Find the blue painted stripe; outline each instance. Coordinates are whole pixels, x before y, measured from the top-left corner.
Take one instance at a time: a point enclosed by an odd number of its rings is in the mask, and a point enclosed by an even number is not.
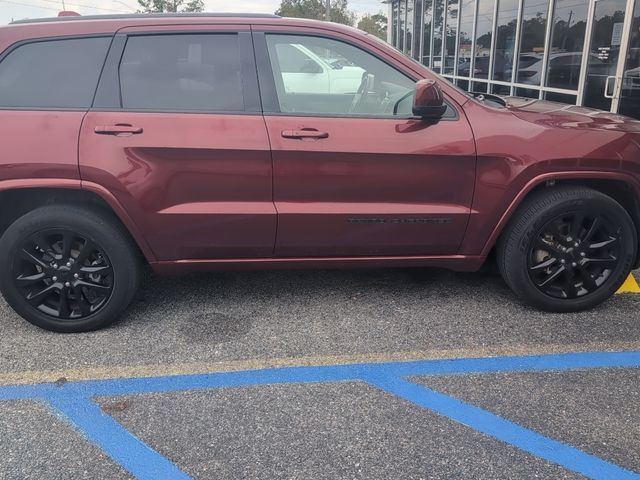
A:
[[[301,383],[357,380],[374,375],[386,375],[398,377],[412,376],[524,371],[560,371],[578,369],[617,367],[640,367],[640,352],[595,352],[548,355],[440,360],[309,367],[292,367],[234,372],[109,380],[71,382],[59,387],[50,384],[0,387],[0,400],[22,399],[39,397],[43,398],[65,392],[78,396],[112,396],[148,393],[160,393],[189,390],[287,383]]]
[[[48,402],[55,411],[67,419],[89,440],[98,446],[108,455],[139,480],[187,480],[191,478],[180,470],[177,466],[148,446],[128,431],[111,417],[103,413],[98,405],[89,399],[61,395],[48,397]]]
[[[635,473],[570,446],[539,434],[500,417],[478,407],[467,404],[454,398],[396,377],[374,376],[367,381],[385,391],[465,425],[512,445],[532,454],[594,479],[600,480],[621,480],[640,479],[640,474]]]

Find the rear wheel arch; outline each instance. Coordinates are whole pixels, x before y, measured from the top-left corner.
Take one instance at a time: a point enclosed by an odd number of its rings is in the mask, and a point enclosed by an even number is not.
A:
[[[0,235],[1,237],[10,225],[25,214],[42,206],[60,204],[75,205],[91,209],[104,216],[122,230],[128,237],[137,250],[141,259],[148,262],[154,261],[155,257],[142,236],[124,210],[115,199],[108,194],[98,191],[72,187],[68,188],[39,186],[27,186],[0,190],[0,204],[13,206],[9,209],[0,209]]]

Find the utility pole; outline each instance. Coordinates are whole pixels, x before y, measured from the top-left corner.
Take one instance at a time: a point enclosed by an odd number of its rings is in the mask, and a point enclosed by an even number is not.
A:
[[[325,20],[328,22],[332,21],[331,20],[331,0],[326,0],[326,9]]]

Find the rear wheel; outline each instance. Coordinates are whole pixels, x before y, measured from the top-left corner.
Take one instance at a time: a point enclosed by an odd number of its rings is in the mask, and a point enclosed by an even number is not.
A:
[[[48,330],[63,332],[80,332],[101,328],[113,322],[128,305],[136,292],[139,279],[139,260],[131,241],[118,225],[102,216],[98,212],[75,206],[58,205],[39,208],[21,217],[10,226],[0,240],[0,289],[5,298],[18,314],[33,324]]]
[[[498,265],[507,284],[526,302],[543,310],[563,312],[584,310],[596,306],[614,294],[631,271],[637,248],[637,233],[632,220],[624,208],[610,197],[591,189],[580,187],[567,187],[548,190],[537,194],[526,202],[504,232],[498,246]]]

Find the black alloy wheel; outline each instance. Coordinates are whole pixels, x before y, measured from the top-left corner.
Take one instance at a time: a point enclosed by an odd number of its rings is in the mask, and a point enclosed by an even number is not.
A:
[[[30,305],[45,314],[60,319],[81,319],[97,312],[107,303],[113,292],[114,278],[111,263],[101,247],[86,237],[67,229],[48,229],[31,235],[24,241],[13,263],[13,276],[16,286]]]
[[[576,211],[558,217],[545,224],[533,238],[528,258],[528,269],[530,278],[541,292],[556,298],[569,299],[580,297],[593,292],[603,285],[615,269],[620,259],[620,245],[621,226],[613,225],[609,219],[601,214],[593,214],[583,211]]]

